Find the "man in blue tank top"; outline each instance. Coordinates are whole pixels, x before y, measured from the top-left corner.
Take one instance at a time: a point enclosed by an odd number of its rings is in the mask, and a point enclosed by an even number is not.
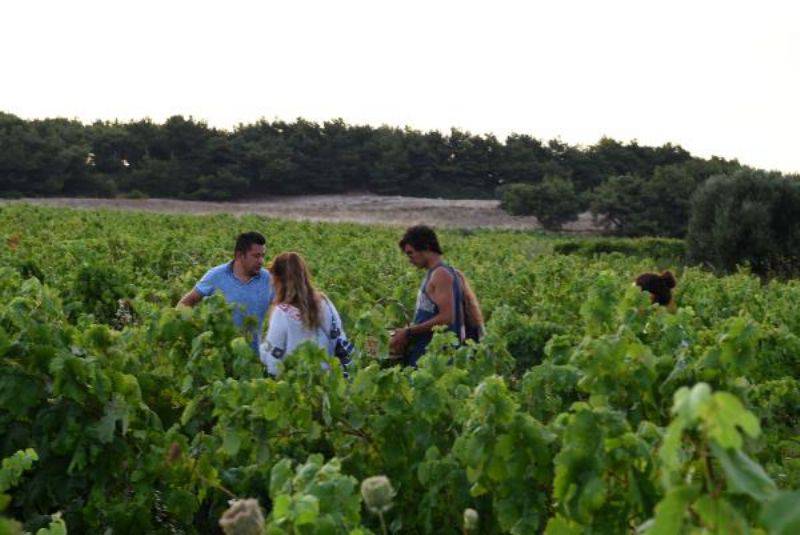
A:
[[[256,317],[257,329],[249,335],[252,347],[257,354],[264,319],[273,297],[274,291],[268,271],[263,268],[266,241],[263,235],[256,232],[245,232],[237,237],[233,260],[214,267],[207,271],[193,289],[180,300],[179,305],[194,306],[204,298],[211,295],[218,290],[233,307],[233,323],[241,327],[247,317]]]
[[[427,272],[418,293],[413,322],[409,327],[398,329],[394,332],[390,341],[390,353],[403,355],[403,364],[415,366],[418,360],[425,352],[432,338],[432,330],[435,326],[443,325],[456,334],[460,341],[464,341],[463,297],[458,275],[452,267],[444,263],[442,259],[443,253],[435,233],[430,227],[420,225],[409,228],[399,243],[401,250],[405,253],[412,265]]]

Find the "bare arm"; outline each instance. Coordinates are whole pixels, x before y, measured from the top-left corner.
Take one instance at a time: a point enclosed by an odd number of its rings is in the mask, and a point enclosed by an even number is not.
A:
[[[438,306],[438,312],[435,316],[424,322],[416,325],[413,325],[408,328],[409,334],[415,335],[430,332],[436,325],[449,325],[455,321],[454,309],[453,276],[447,269],[437,269],[432,275],[427,288],[427,292],[430,298]]]
[[[430,332],[436,325],[448,325],[454,322],[454,299],[452,287],[453,281],[453,276],[447,269],[438,269],[433,273],[426,289],[429,297],[438,306],[438,313],[425,322],[395,331],[390,341],[390,350],[400,354],[409,342],[409,335],[416,335]]]
[[[193,307],[201,301],[204,297],[194,288],[182,297],[177,306]]]

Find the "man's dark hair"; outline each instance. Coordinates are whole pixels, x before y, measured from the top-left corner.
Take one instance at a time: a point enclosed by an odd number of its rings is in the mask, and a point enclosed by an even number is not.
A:
[[[425,225],[418,225],[408,228],[399,243],[399,247],[402,249],[407,245],[418,251],[429,251],[440,254],[443,254],[436,235],[435,231],[431,228]]]
[[[260,233],[251,231],[239,234],[236,239],[234,254],[240,253],[245,254],[247,253],[252,245],[266,245],[266,238]]]

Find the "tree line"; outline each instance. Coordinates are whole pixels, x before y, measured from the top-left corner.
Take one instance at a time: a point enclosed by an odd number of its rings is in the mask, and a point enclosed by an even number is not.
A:
[[[90,125],[62,118],[28,121],[0,111],[0,192],[5,195],[113,195],[139,193],[150,196],[224,200],[256,196],[362,191],[375,193],[460,198],[493,198],[499,185],[514,183],[537,183],[550,175],[568,178],[578,192],[594,190],[611,176],[628,175],[650,178],[658,167],[695,162],[704,164],[679,146],[647,147],[634,142],[626,144],[605,137],[590,147],[571,146],[558,140],[542,141],[527,135],[511,134],[502,142],[492,135],[475,135],[454,128],[447,134],[383,126],[349,125],[339,118],[319,124],[302,119],[292,122],[260,120],[228,131],[210,127],[201,121],[174,115],[160,125],[148,119],[128,122],[96,122]],[[713,165],[739,165],[715,159]]]
[[[535,214],[547,228],[556,229],[587,209],[617,235],[685,237],[688,228],[691,197],[698,187],[713,176],[734,174],[744,168],[735,160],[697,158],[678,145],[646,146],[634,142],[624,143],[605,137],[590,147],[571,145],[556,139],[546,142],[525,134],[511,134],[502,141],[490,134],[476,135],[454,128],[448,134],[387,126],[349,125],[339,118],[320,124],[299,118],[293,122],[260,120],[251,124],[241,124],[231,131],[214,128],[190,117],[172,116],[161,125],[148,119],[126,122],[98,121],[89,125],[63,118],[27,120],[0,111],[0,196],[103,196],[158,197],[207,200],[231,200],[279,195],[324,194],[354,192],[452,198],[501,198],[503,208],[514,214]]]

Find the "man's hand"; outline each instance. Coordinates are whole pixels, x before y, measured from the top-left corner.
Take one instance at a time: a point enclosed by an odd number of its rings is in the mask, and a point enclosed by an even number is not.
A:
[[[196,289],[192,289],[192,290],[182,297],[182,299],[178,302],[177,307],[182,307],[180,306],[188,307],[192,307],[201,301],[203,297]]]
[[[407,333],[407,329],[403,328],[394,331],[391,337],[389,345],[390,353],[394,355],[402,355],[405,351],[407,344],[408,346],[409,339]]]

